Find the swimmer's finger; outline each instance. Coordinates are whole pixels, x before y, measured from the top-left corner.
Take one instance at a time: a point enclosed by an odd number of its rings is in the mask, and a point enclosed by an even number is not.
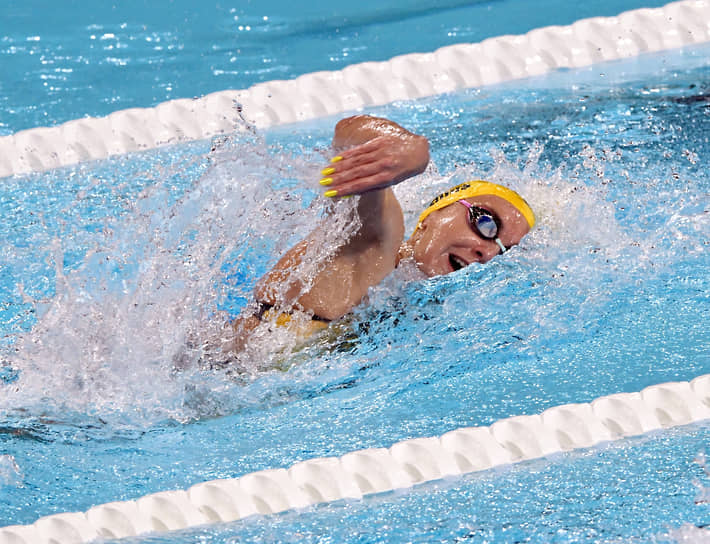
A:
[[[387,136],[379,136],[368,141],[338,153],[338,156],[343,159],[350,159],[365,154],[369,153],[380,148],[385,147],[391,142],[392,138]]]
[[[345,183],[328,187],[330,191],[336,191],[337,196],[347,196],[366,193],[372,191],[384,189],[397,183],[396,179],[384,172],[380,171],[368,176],[360,177]]]
[[[361,150],[355,154],[339,156],[339,160],[332,162],[321,171],[321,175],[330,175],[337,174],[342,180],[352,178],[358,174],[353,174],[356,168],[366,165],[376,163],[392,153],[382,148]]]
[[[342,152],[337,156],[332,159],[330,164],[325,170],[334,170],[340,172],[347,170],[356,166],[373,162],[389,156],[397,156],[406,153],[401,140],[390,136],[380,136],[362,144],[354,147]]]
[[[425,138],[408,139],[384,135],[342,152],[337,160],[322,170],[320,184],[328,188],[329,197],[334,193],[345,196],[385,188],[398,183],[422,171],[428,161],[428,143]]]
[[[409,174],[403,171],[395,161],[388,157],[351,168],[346,171],[337,174],[335,173],[321,180],[321,185],[327,186],[329,190],[336,190],[340,193],[355,194],[385,188],[407,178]]]
[[[380,142],[376,145],[370,145],[370,142],[359,146],[356,153],[348,154],[343,154],[341,159],[322,170],[321,175],[332,177],[335,184],[346,182],[355,179],[369,176],[379,171],[389,172],[394,177],[399,177],[412,171],[408,163],[408,154],[399,146],[388,142],[388,138],[379,138]]]
[[[372,165],[377,162],[377,157],[369,157],[361,155],[354,159],[345,159],[340,162],[325,167],[320,171],[321,176],[332,178],[331,181],[335,180],[338,183],[342,183],[364,174],[369,175],[377,167]],[[371,169],[371,172],[366,171]]]
[[[325,167],[320,173],[322,177],[319,182],[322,186],[333,189],[357,179],[371,176],[387,168],[387,161],[383,161],[381,157],[374,153],[368,153],[365,155],[359,155],[355,158],[342,159],[332,166]]]
[[[357,163],[353,164],[349,163],[343,167],[335,168],[331,170],[324,170],[323,172],[330,176],[334,185],[340,185],[361,178],[365,178],[381,172],[395,173],[396,169],[395,161],[386,158],[372,158],[369,162]]]

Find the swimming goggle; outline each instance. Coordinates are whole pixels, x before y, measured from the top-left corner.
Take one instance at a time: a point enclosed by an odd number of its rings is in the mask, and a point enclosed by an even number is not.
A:
[[[535,217],[532,210],[526,201],[516,192],[506,187],[496,184],[479,180],[475,180],[460,184],[439,195],[431,201],[427,208],[421,213],[414,231],[416,232],[422,224],[425,219],[433,212],[463,199],[486,195],[493,195],[502,198],[511,204],[522,214],[531,229],[535,223]]]
[[[468,210],[468,221],[471,228],[481,237],[487,240],[493,240],[500,248],[502,253],[506,252],[506,248],[498,236],[499,225],[492,213],[485,209],[471,204],[465,200],[458,200],[459,203],[465,206]]]

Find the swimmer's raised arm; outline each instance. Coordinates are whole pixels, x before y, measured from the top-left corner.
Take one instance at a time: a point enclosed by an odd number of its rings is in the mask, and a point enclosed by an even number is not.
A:
[[[352,238],[341,247],[333,258],[315,278],[310,289],[303,295],[301,278],[294,277],[292,271],[298,267],[309,244],[321,243],[322,232],[316,232],[287,252],[270,272],[260,280],[255,292],[258,302],[271,306],[282,303],[275,294],[285,292],[285,299],[297,308],[311,312],[320,319],[334,320],[351,311],[363,298],[370,287],[378,283],[395,268],[399,259],[398,254],[404,235],[404,223],[401,208],[390,187],[424,171],[429,161],[429,145],[426,138],[412,133],[390,120],[366,116],[356,116],[339,121],[335,128],[333,146],[338,155],[324,171],[321,183],[327,190],[324,194],[328,197],[338,197],[357,194],[361,195],[356,210],[361,226]]]

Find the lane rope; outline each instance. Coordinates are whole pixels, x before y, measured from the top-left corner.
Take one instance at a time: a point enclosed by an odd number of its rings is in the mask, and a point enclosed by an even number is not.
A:
[[[688,382],[672,382],[648,387],[640,392],[612,394],[587,403],[556,406],[536,415],[523,415],[500,420],[487,427],[460,428],[437,437],[417,438],[399,442],[388,448],[374,448],[352,452],[339,457],[317,458],[297,463],[287,469],[271,469],[244,475],[238,478],[215,480],[197,484],[186,490],[166,491],[148,495],[139,499],[96,506],[83,513],[64,513],[43,517],[31,525],[0,528],[0,544],[78,544],[101,538],[108,539],[135,536],[147,533],[179,530],[211,523],[235,521],[249,516],[270,514],[343,499],[357,500],[372,494],[410,487],[427,482],[595,445],[657,430],[670,428],[710,419],[710,373]]]
[[[0,138],[0,177],[56,168],[178,142],[204,139],[237,130],[235,103],[241,104],[245,116],[259,128],[302,121],[404,100],[413,99],[538,75],[561,68],[575,68],[710,41],[710,0],[682,0],[660,8],[632,10],[616,16],[584,19],[567,26],[551,26],[533,30],[524,35],[495,37],[475,44],[466,43],[444,47],[433,52],[398,56],[384,62],[364,62],[336,71],[310,73],[291,80],[264,82],[243,90],[226,90],[195,99],[172,100],[150,108],[134,108],[115,112],[105,117],[77,119],[54,127],[33,128]]]

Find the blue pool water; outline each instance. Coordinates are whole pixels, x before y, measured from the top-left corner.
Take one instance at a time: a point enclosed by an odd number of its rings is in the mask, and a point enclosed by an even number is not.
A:
[[[477,175],[508,182],[528,197],[539,217],[539,225],[520,247],[484,267],[472,267],[448,277],[423,282],[402,272],[371,293],[371,304],[311,344],[288,355],[263,349],[229,370],[174,369],[174,362],[187,342],[203,336],[240,310],[257,279],[291,243],[308,233],[323,210],[316,182],[335,118],[235,137],[210,155],[208,141],[1,181],[0,208],[6,227],[1,232],[2,345],[0,373],[0,526],[32,522],[44,514],[85,510],[98,503],[135,498],[153,492],[369,447],[388,446],[401,439],[439,434],[465,425],[487,425],[498,419],[673,380],[688,380],[710,371],[708,336],[708,270],[710,125],[708,45],[376,109],[431,139],[433,167],[398,190],[410,226],[425,200],[455,181]],[[380,496],[168,535],[147,536],[130,542],[370,542],[374,541],[573,542],[667,542],[689,527],[710,525],[706,478],[698,455],[708,446],[708,424],[698,424]]]
[[[80,0],[67,0],[58,3],[45,0],[5,0],[0,7],[0,64],[3,74],[0,84],[0,136],[31,127],[53,125],[79,117],[106,115],[119,109],[151,106],[169,99],[198,96],[230,88],[241,89],[262,81],[291,78],[316,70],[336,70],[353,63],[387,59],[399,54],[430,51],[445,45],[477,41],[503,34],[520,34],[541,26],[569,24],[584,17],[615,15],[625,10],[665,5],[665,0],[600,0],[584,3],[544,0],[533,3],[526,0],[483,1],[457,0],[393,0],[385,3],[374,0],[362,0],[353,4],[314,0],[307,3],[264,0],[249,2],[200,2],[198,8],[192,0],[163,0],[148,3],[138,0],[92,4],[89,10]]]
[[[239,374],[190,368],[175,373],[172,362],[186,339],[225,319],[217,311],[237,312],[258,277],[293,240],[306,234],[323,207],[314,184],[335,120],[328,119],[235,139],[208,157],[208,142],[3,181],[2,213],[14,227],[3,231],[4,381],[1,392],[3,524],[32,522],[39,516],[142,495],[367,447],[386,446],[405,438],[435,435],[464,425],[487,425],[498,419],[672,380],[687,380],[708,372],[708,175],[708,106],[698,91],[708,87],[707,46],[668,55],[659,55],[383,108],[374,112],[392,117],[431,138],[435,167],[401,193],[410,225],[424,199],[455,179],[476,173],[507,180],[528,196],[541,222],[520,248],[489,264],[431,281],[386,282],[339,332],[291,355],[288,371],[266,369],[284,358],[266,351],[244,363]],[[695,459],[708,442],[708,424],[698,425],[351,503],[342,503],[175,535],[144,537],[140,542],[324,541],[444,540],[562,542],[664,541],[671,532],[710,523],[707,502],[695,502],[707,480]]]

